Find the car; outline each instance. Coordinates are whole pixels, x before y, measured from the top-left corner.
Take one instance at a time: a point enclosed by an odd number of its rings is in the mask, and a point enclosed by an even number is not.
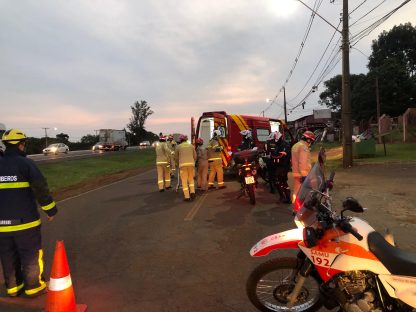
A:
[[[55,144],[51,144],[43,150],[43,154],[45,155],[52,154],[64,153],[68,153],[69,152],[69,148],[66,144],[62,143],[53,143]]]
[[[140,142],[139,146],[142,147],[147,147],[151,146],[150,142],[148,141],[144,141]]]
[[[104,148],[104,147],[103,143],[99,142],[97,143],[92,147],[92,151],[96,151],[103,150]]]

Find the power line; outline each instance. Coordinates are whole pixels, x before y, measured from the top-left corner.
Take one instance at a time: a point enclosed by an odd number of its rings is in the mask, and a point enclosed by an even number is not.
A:
[[[282,87],[280,88],[278,93],[273,99],[268,107],[262,111],[263,115],[265,111],[266,111],[275,103],[282,90],[285,86],[291,77],[298,62],[301,54],[305,45],[307,39],[312,26],[315,15],[315,11],[318,10],[321,5],[323,0],[316,0],[315,2],[314,9],[308,22],[305,33],[300,45],[297,55],[289,73]]]
[[[352,36],[350,42],[351,46],[353,46],[366,36],[370,34],[370,33],[384,22],[405,5],[411,1],[412,0],[404,0],[400,5],[395,8],[378,20],[372,24],[355,35]]]
[[[385,0],[382,1],[376,6],[361,17],[355,21],[355,22],[350,25],[350,27],[354,26],[356,23],[362,19],[375,10],[379,7],[385,2],[387,1]]]
[[[349,11],[349,16],[353,13],[364,4],[367,0],[364,0],[364,1],[357,6],[357,7],[350,12]]]
[[[337,32],[335,30],[329,42],[321,56],[313,71],[310,75],[308,79],[305,83],[302,89],[298,92],[296,96],[290,100],[288,101],[290,102],[296,99],[301,93],[305,88],[309,82],[316,71],[326,53],[329,47]],[[337,30],[339,26],[340,26],[341,22],[338,23]]]

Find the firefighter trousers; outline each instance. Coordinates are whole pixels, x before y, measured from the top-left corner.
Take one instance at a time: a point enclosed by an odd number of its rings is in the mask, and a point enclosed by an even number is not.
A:
[[[214,187],[214,185],[215,175],[217,178],[217,182],[219,187],[225,186],[224,185],[222,161],[223,160],[214,160],[209,162],[209,168],[210,170],[208,182],[208,187]]]
[[[192,166],[184,166],[180,168],[180,173],[183,191],[185,199],[191,198],[190,197],[190,193],[195,193],[195,183],[194,185],[195,168]]]
[[[158,181],[158,186],[159,190],[163,190],[163,189],[171,186],[171,179],[169,166],[166,162],[166,164],[159,164],[157,165]]]
[[[41,245],[41,235],[40,226],[34,228],[22,231],[12,232],[8,235],[4,236],[0,236],[0,256],[7,293],[10,296],[14,296],[24,290],[26,295],[31,296],[35,295],[46,288],[44,274],[43,251]]]
[[[296,198],[297,194],[300,189],[302,184],[300,175],[296,177],[293,177],[293,182],[294,184],[292,198],[292,202],[294,202]]]
[[[208,178],[208,162],[198,162],[197,173],[197,184],[198,188],[202,188],[203,191],[207,190]]]

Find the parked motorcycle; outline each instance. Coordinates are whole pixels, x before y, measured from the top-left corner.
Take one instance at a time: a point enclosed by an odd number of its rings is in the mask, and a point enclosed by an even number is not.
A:
[[[258,152],[255,148],[250,150],[246,150],[234,153],[233,155],[238,177],[241,184],[240,197],[246,195],[250,198],[250,203],[254,205],[256,201],[255,191],[258,183],[257,178],[257,168]]]
[[[297,195],[294,204],[295,221],[297,228],[268,236],[254,245],[250,252],[253,257],[266,256],[272,251],[283,249],[298,249],[297,257],[277,257],[259,265],[249,276],[246,286],[248,296],[253,305],[262,311],[316,311],[323,305],[328,309],[339,307],[341,311],[355,312],[374,311],[416,311],[416,254],[399,249],[387,241],[365,221],[359,218],[344,215],[348,211],[360,213],[365,211],[356,199],[350,197],[344,200],[340,214],[333,210],[329,193],[333,183],[334,173],[325,181],[324,152],[320,151],[319,159],[310,172]]]

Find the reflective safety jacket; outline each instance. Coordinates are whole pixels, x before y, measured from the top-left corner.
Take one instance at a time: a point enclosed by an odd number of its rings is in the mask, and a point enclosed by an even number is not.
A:
[[[193,145],[187,142],[183,142],[176,147],[175,154],[175,158],[179,165],[179,169],[186,166],[190,166],[194,167],[197,157],[195,149]]]
[[[27,159],[17,147],[8,147],[5,152],[4,156],[0,158],[0,235],[2,236],[40,226],[41,222],[37,202],[43,211],[49,216],[54,216],[57,212],[57,208],[55,202],[50,194],[46,180],[32,159]]]
[[[165,142],[158,142],[158,143],[155,148],[156,154],[156,164],[159,165],[165,165],[170,164],[171,151],[167,145],[167,143]]]
[[[217,139],[212,138],[209,142],[208,147],[207,145],[208,155],[208,161],[221,160],[222,162],[222,156],[221,158],[222,153],[223,152],[221,152],[223,148]]]
[[[305,141],[301,140],[293,146],[291,151],[292,155],[292,169],[293,177],[306,177],[311,169],[311,159],[310,150],[308,145]]]

